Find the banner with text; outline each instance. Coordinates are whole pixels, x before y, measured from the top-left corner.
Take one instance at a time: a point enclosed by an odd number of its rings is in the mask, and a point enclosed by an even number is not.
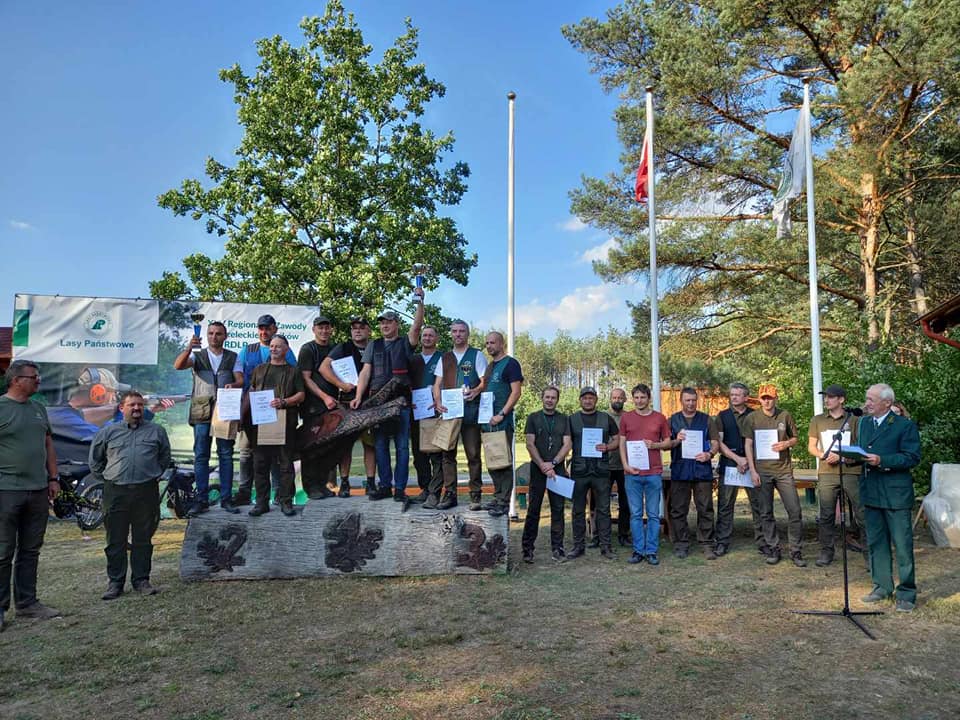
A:
[[[15,298],[13,348],[15,356],[29,358],[38,362],[63,362],[93,364],[133,364],[152,365],[157,363],[158,353],[159,313],[158,301],[152,300],[73,297],[17,294]]]

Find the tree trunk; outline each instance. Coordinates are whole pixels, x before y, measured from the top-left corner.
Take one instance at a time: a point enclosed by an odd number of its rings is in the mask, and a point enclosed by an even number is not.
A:
[[[868,348],[872,350],[877,348],[880,338],[880,328],[878,314],[878,299],[877,264],[879,249],[879,221],[880,217],[877,194],[876,180],[874,174],[864,173],[861,178],[860,238],[862,267],[864,275],[864,287],[865,311],[868,333]]]
[[[905,197],[905,215],[906,237],[905,249],[910,277],[910,288],[915,311],[918,316],[926,314],[928,310],[927,300],[921,266],[921,260],[916,228],[916,216],[912,189]],[[912,183],[914,178],[912,170],[908,169],[906,179],[908,184]]]

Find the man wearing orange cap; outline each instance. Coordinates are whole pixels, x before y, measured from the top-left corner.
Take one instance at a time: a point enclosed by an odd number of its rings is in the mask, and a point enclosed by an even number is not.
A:
[[[765,384],[758,388],[762,412],[753,412],[744,421],[744,445],[753,484],[758,490],[760,512],[765,542],[768,548],[766,562],[772,565],[781,560],[780,538],[777,530],[773,507],[773,490],[777,490],[788,516],[788,534],[791,558],[796,567],[805,567],[806,563],[802,556],[802,515],[800,502],[794,481],[790,448],[798,443],[798,433],[796,424],[790,413],[777,406],[778,391],[775,385]]]

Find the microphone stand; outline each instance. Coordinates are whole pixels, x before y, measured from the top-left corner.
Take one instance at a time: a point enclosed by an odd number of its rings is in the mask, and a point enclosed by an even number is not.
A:
[[[858,620],[856,616],[875,615],[882,615],[883,611],[851,611],[849,601],[849,587],[847,545],[846,538],[846,493],[844,487],[844,465],[842,457],[839,467],[840,507],[840,529],[842,552],[844,604],[842,610],[835,611],[819,610],[794,610],[793,614],[801,614],[845,617],[861,630],[869,639],[876,640],[875,636]],[[839,456],[842,449],[842,433],[844,427],[848,427],[851,416],[850,411],[846,411],[844,422],[834,436],[831,445],[824,453],[820,460],[825,460],[836,446]]]

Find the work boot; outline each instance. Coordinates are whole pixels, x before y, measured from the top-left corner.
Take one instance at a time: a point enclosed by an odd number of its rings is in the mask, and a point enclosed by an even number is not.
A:
[[[535,562],[534,555],[534,551],[531,549],[524,549],[522,555],[522,559],[524,563],[532,564]]]
[[[634,551],[630,557],[627,562],[631,564],[638,564],[644,561],[644,557],[641,553]]]
[[[151,585],[148,579],[145,579],[133,584],[134,591],[141,595],[148,596],[158,594],[159,590]]]
[[[284,516],[291,517],[296,516],[296,512],[294,508],[291,500],[284,500],[280,502],[280,508]]]
[[[220,501],[220,505],[221,509],[228,513],[233,514],[238,514],[241,512],[233,503],[230,498],[226,498]]]
[[[422,507],[429,510],[438,509],[439,499],[436,495],[432,494],[428,494],[428,496],[424,502],[423,501]]]
[[[600,542],[599,537],[595,535],[591,540],[587,547],[594,549],[600,547]]]
[[[205,503],[198,497],[192,500],[186,512],[186,517],[190,518],[194,518],[207,511],[209,507],[208,503]]]
[[[603,559],[610,560],[616,560],[616,555],[610,546],[604,546],[601,550],[600,554]]]
[[[781,553],[780,548],[770,549],[770,550],[765,559],[766,564],[770,565],[774,565],[780,562],[781,558]]]
[[[368,499],[372,501],[377,501],[390,498],[393,494],[391,488],[388,486],[381,486],[373,493],[368,496]]]
[[[254,506],[254,507],[249,510],[248,515],[252,517],[258,517],[271,511],[268,504],[264,503],[258,501]]]
[[[395,488],[393,492],[393,498],[395,502],[406,502],[407,498],[404,488]]]
[[[492,506],[488,509],[488,514],[493,517],[499,517],[507,514],[509,509],[507,505],[504,505],[499,503]]]
[[[890,596],[882,591],[880,588],[875,587],[869,594],[861,598],[861,602],[869,604],[881,602],[887,600]]]
[[[24,608],[18,608],[16,612],[17,617],[22,617],[43,620],[60,617],[62,613],[54,608],[46,606],[38,601]]]
[[[706,546],[703,551],[705,560],[716,560],[718,557],[713,548]]]
[[[819,552],[814,564],[818,567],[825,567],[831,564],[834,559],[834,553],[832,549],[826,548],[822,548]]]
[[[471,493],[470,498],[469,511],[478,511],[482,510],[481,499],[480,495]]]
[[[423,489],[418,494],[410,499],[410,502],[420,504],[426,502],[430,496],[429,490]]]
[[[251,504],[251,496],[249,491],[240,490],[233,495],[232,500],[233,505],[237,507],[245,506]]]
[[[561,563],[566,561],[566,555],[563,548],[555,548],[551,554],[552,559],[556,562]]]
[[[721,557],[727,554],[729,551],[726,545],[718,544],[714,550],[714,553],[717,558]]]
[[[800,551],[796,551],[791,553],[791,559],[794,565],[799,568],[803,568],[807,566],[806,560],[805,562]]]
[[[341,498],[346,498],[350,497],[351,492],[351,488],[350,483],[348,479],[342,479],[339,490],[337,496]]]
[[[456,493],[449,491],[444,493],[442,498],[436,506],[437,510],[446,510],[457,506],[458,502]]]
[[[372,478],[368,478],[364,484],[365,491],[365,495],[370,496],[374,495],[377,491],[376,482]]]
[[[689,550],[686,548],[674,548],[674,556],[680,559],[686,559],[689,554]]]
[[[489,510],[500,505],[500,501],[495,498],[481,505],[481,509],[485,510]]]
[[[567,560],[573,560],[582,556],[586,553],[584,549],[581,545],[580,547],[576,547],[565,555]]]
[[[102,600],[107,601],[113,600],[118,598],[123,594],[124,590],[123,585],[119,583],[110,582],[107,589],[101,597]]]

